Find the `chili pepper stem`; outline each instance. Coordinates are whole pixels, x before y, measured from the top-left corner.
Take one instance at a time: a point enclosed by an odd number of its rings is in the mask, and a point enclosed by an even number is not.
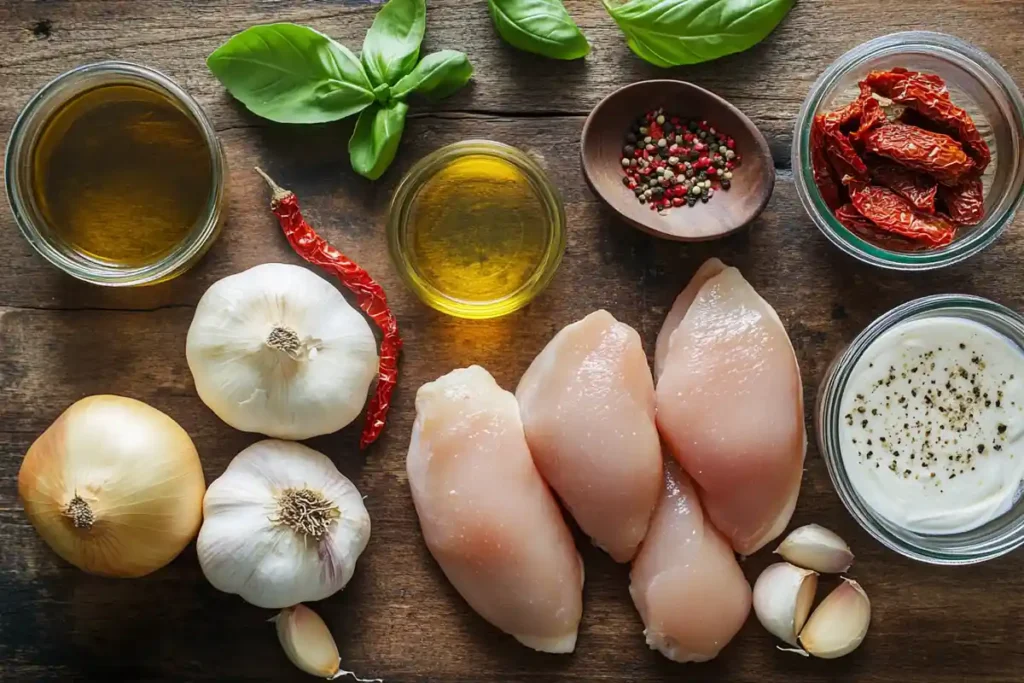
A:
[[[275,205],[288,196],[294,193],[281,187],[267,174],[260,168],[257,165],[254,169],[266,182],[272,190],[272,205]]]

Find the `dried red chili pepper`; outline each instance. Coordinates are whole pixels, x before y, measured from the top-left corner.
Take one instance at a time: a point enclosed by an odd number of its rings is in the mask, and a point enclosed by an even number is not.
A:
[[[934,176],[941,184],[956,185],[964,175],[974,169],[974,164],[957,141],[948,136],[900,123],[892,123],[870,131],[864,138],[865,149],[869,152],[889,158],[904,166]]]
[[[890,163],[870,164],[871,177],[874,182],[890,189],[908,200],[916,209],[933,215],[936,211],[935,202],[938,189],[938,185],[926,177],[912,170]]]
[[[915,211],[913,207],[906,199],[883,187],[871,185],[848,177],[846,182],[852,204],[860,214],[869,220],[880,230],[912,239],[933,246],[941,246],[951,242],[955,234],[955,228],[950,221],[938,215],[930,215]]]
[[[983,185],[980,178],[972,177],[952,188],[942,187],[940,191],[940,198],[945,206],[951,221],[958,225],[976,225],[984,219],[985,213],[983,195]]]
[[[881,95],[901,104],[911,107],[926,117],[955,132],[977,166],[979,171],[983,171],[991,161],[991,152],[972,119],[966,111],[952,103],[943,82],[935,76],[903,70],[893,70],[888,72],[872,72],[862,81]]]
[[[909,251],[920,250],[923,246],[900,236],[886,233],[880,230],[869,220],[860,214],[852,204],[848,203],[838,208],[834,214],[838,221],[849,230],[863,239],[875,245],[891,251]]]
[[[827,154],[824,127],[824,115],[816,115],[813,120],[810,135],[811,166],[815,183],[823,200],[830,210],[835,210],[841,205],[840,189],[833,174]]]
[[[364,427],[360,440],[360,447],[365,448],[376,440],[383,429],[390,404],[390,398],[398,378],[397,360],[402,344],[396,319],[389,307],[384,290],[368,273],[318,235],[302,216],[296,194],[280,187],[260,169],[255,168],[273,190],[271,208],[293,250],[306,261],[322,268],[335,275],[343,285],[355,294],[360,308],[370,317],[383,333],[376,391],[370,402]]]

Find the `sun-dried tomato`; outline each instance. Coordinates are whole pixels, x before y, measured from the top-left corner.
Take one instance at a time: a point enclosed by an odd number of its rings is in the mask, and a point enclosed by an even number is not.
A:
[[[972,177],[953,187],[942,187],[940,191],[940,198],[945,207],[952,222],[958,225],[976,225],[984,219],[985,213],[983,194],[983,184],[979,177]]]
[[[892,98],[886,92],[892,92],[911,84],[928,91],[940,98],[949,99],[948,89],[944,80],[938,75],[913,71],[900,67],[895,67],[889,71],[872,71],[860,83],[861,87],[866,86],[884,96]]]
[[[823,115],[816,115],[813,121],[810,134],[811,165],[814,179],[823,200],[830,210],[836,210],[841,203],[840,188],[834,176],[827,156]]]
[[[862,107],[858,128],[849,135],[850,139],[856,143],[862,141],[864,136],[873,129],[885,125],[888,121],[886,114],[878,100],[872,97],[865,100]]]
[[[844,131],[844,127],[858,128],[867,100],[874,100],[870,88],[862,85],[860,96],[851,103],[840,109],[823,115],[821,126],[825,140],[825,150],[838,179],[849,175],[865,180],[869,178],[867,167]]]
[[[885,162],[876,164],[868,164],[873,182],[886,187],[908,200],[916,209],[933,215],[936,211],[935,202],[938,189],[938,184],[928,178],[914,171],[895,164]]]
[[[874,230],[875,226],[872,222],[859,213],[852,203],[846,203],[835,209],[834,214],[837,220],[846,227],[854,232]]]
[[[902,165],[933,176],[942,184],[955,185],[969,172],[974,169],[974,164],[957,141],[949,136],[900,123],[892,123],[870,131],[864,138],[865,147],[868,152],[889,158]]]
[[[860,214],[869,220],[880,230],[912,239],[933,247],[945,245],[952,241],[955,234],[955,227],[950,221],[938,215],[929,215],[916,211],[906,199],[883,187],[868,184],[851,178],[846,181],[852,204]]]
[[[911,107],[926,117],[955,133],[977,165],[979,171],[983,171],[991,161],[991,151],[967,111],[952,103],[944,83],[936,76],[898,69],[886,72],[875,71],[868,74],[862,82],[879,94],[901,104]]]
[[[845,133],[838,131],[826,131],[826,150],[830,162],[839,177],[851,176],[861,179],[868,179],[868,170],[865,163],[861,158]]]
[[[879,247],[892,251],[913,251],[925,248],[923,245],[902,237],[881,231],[869,220],[862,216],[852,204],[848,203],[838,208],[834,214],[837,220],[849,230],[861,238]]]

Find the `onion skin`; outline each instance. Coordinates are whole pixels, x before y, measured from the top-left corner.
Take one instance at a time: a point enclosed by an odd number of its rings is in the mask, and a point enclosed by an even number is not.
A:
[[[59,556],[88,573],[111,577],[141,577],[162,567],[174,559],[196,535],[201,523],[205,482],[199,456],[188,434],[171,417],[137,400],[111,395],[85,397],[71,406],[30,446],[19,471],[18,490],[28,518],[42,538]],[[69,508],[80,512],[77,522],[68,512]]]

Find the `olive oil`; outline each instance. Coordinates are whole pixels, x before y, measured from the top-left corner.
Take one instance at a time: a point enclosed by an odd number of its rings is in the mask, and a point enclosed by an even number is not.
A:
[[[198,123],[165,95],[152,89],[132,84],[106,84],[90,89],[69,100],[44,123],[32,153],[31,176],[33,197],[51,235],[70,249],[92,260],[123,267],[136,267],[155,263],[184,241],[207,208],[214,183],[211,156]]]
[[[474,318],[491,317],[490,305],[497,314],[509,308],[509,299],[524,291],[536,275],[550,247],[552,230],[550,213],[533,182],[519,167],[503,158],[481,154],[472,154],[454,159],[425,181],[411,203],[408,220],[410,260],[412,266],[429,287],[446,297],[474,305]]]

